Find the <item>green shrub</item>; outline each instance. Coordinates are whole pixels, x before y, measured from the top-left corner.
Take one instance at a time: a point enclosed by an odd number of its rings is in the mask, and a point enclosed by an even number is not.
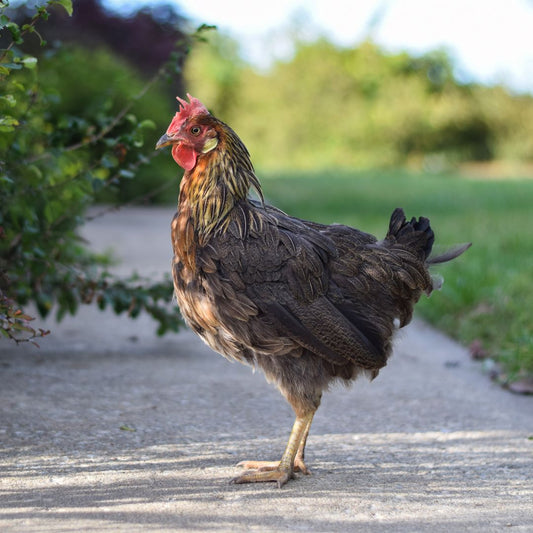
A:
[[[135,176],[141,167],[153,158],[155,138],[154,111],[169,117],[168,109],[163,110],[165,98],[142,101],[144,95],[172,66],[171,62],[146,84],[128,67],[99,49],[91,52],[68,48],[52,51],[37,64],[37,58],[24,54],[19,46],[34,32],[36,21],[48,18],[50,5],[58,4],[71,12],[71,0],[49,0],[45,6],[39,7],[30,22],[19,26],[6,15],[7,2],[0,3],[0,20],[13,39],[0,53],[0,206],[0,334],[18,341],[29,340],[45,333],[33,329],[21,308],[32,301],[43,318],[55,308],[58,320],[67,313],[74,314],[80,303],[97,303],[100,308],[111,307],[118,313],[126,312],[133,317],[145,310],[159,322],[159,333],[179,327],[180,319],[176,306],[169,306],[172,296],[171,283],[169,279],[154,283],[134,277],[126,280],[115,278],[106,272],[107,260],[90,252],[78,236],[78,228],[83,224],[85,210],[95,199]],[[151,117],[141,121],[138,116]]]

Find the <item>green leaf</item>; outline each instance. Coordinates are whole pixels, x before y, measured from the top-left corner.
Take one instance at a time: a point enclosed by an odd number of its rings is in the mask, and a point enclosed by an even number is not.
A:
[[[34,186],[38,186],[43,179],[43,175],[40,169],[35,165],[28,165],[25,170],[25,175],[28,179],[28,183]]]
[[[91,173],[94,178],[92,181],[93,188],[100,191],[103,186],[102,181],[106,180],[110,176],[110,172],[107,168],[101,167],[96,169]]]
[[[17,331],[32,333],[36,332],[30,327],[18,322],[16,322],[11,325],[11,328]]]
[[[73,11],[72,0],[49,0],[48,5],[60,5],[65,9],[69,16],[72,16]]]
[[[135,174],[131,171],[124,169],[123,169],[119,171],[119,175],[127,179],[131,179],[135,177]]]
[[[156,129],[156,125],[154,121],[149,119],[144,119],[146,120],[141,121],[138,127],[142,129]]]
[[[4,102],[5,103],[10,107],[14,107],[16,104],[16,99],[10,94],[4,96],[0,96],[0,102]]]
[[[5,116],[0,118],[0,132],[8,132],[13,131],[15,127],[19,125],[19,121],[14,118],[10,116]]]
[[[21,69],[22,67],[23,66],[19,64],[21,63],[3,63],[2,66],[8,69]]]
[[[10,31],[12,38],[16,44],[20,44],[24,41],[21,38],[21,32],[19,27],[16,23],[12,22],[10,22],[6,24],[6,28]]]
[[[134,114],[130,113],[128,113],[125,117],[125,119],[133,125],[135,125],[137,122],[137,118]]]
[[[26,68],[30,69],[34,69],[37,63],[37,59],[36,57],[28,56],[21,60],[21,62]]]
[[[101,161],[103,167],[108,169],[111,168],[118,166],[119,162],[118,158],[117,157],[113,155],[108,153],[109,154],[104,154]]]
[[[53,223],[61,214],[63,205],[60,201],[56,200],[51,200],[46,203],[44,210],[44,214],[45,220],[49,223]]]
[[[22,84],[16,81],[13,81],[12,84],[12,88],[17,90],[18,91],[25,91],[25,86]]]

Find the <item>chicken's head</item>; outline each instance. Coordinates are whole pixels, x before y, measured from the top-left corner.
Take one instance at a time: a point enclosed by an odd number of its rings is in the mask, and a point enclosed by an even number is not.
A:
[[[213,126],[213,118],[205,106],[197,99],[188,94],[189,102],[177,97],[181,107],[172,120],[166,132],[159,140],[156,145],[156,149],[172,144],[172,155],[176,162],[188,172],[195,167],[198,155],[209,152],[218,145],[218,136]]]

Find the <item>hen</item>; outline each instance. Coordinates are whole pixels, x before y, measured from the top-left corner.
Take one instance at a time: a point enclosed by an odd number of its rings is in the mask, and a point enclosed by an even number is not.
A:
[[[394,331],[411,320],[414,305],[423,292],[429,294],[433,288],[428,265],[448,261],[461,254],[470,245],[465,245],[439,257],[428,259],[435,238],[427,218],[407,221],[401,208],[393,211],[386,239],[378,241],[374,236],[343,225],[324,225],[294,218],[265,203],[246,147],[231,128],[210,114],[199,100],[188,95],[189,102],[178,98],[181,106],[156,148],[171,145],[173,158],[185,171],[180,188],[178,210],[172,222],[171,233],[174,256],[172,270],[176,297],[185,321],[209,346],[229,359],[261,368],[269,381],[275,383],[295,411],[296,419],[280,462],[249,461],[241,463],[247,470],[231,482],[238,483],[273,481],[281,488],[296,472],[309,473],[304,461],[304,449],[313,417],[320,403],[322,394],[333,381],[349,382],[362,374],[375,379],[391,353],[391,341]],[[247,196],[253,186],[261,201],[253,201]]]

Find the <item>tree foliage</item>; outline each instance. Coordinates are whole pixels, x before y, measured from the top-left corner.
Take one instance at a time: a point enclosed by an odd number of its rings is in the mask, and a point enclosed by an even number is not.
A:
[[[186,75],[190,92],[218,104],[226,121],[231,123],[243,138],[251,152],[257,165],[264,168],[389,167],[405,165],[437,171],[464,161],[486,161],[494,159],[533,160],[533,98],[529,96],[514,96],[501,87],[484,87],[473,84],[461,84],[454,75],[453,62],[444,51],[437,50],[418,57],[405,53],[388,53],[369,40],[352,49],[339,47],[324,39],[294,43],[295,52],[291,60],[275,62],[267,72],[260,72],[242,63],[237,49],[231,47],[231,39],[219,36],[208,45],[198,45],[186,67]],[[224,75],[213,76],[212,64],[216,64]],[[226,79],[232,79],[232,92],[228,94]],[[223,53],[224,62],[217,60]]]
[[[0,24],[9,31],[10,40],[0,52],[0,332],[15,341],[30,340],[47,333],[32,327],[22,307],[32,302],[43,317],[55,309],[58,320],[67,313],[74,314],[81,303],[95,303],[102,309],[110,307],[116,312],[134,317],[146,311],[159,322],[158,333],[179,328],[180,320],[176,307],[171,305],[172,289],[170,279],[150,283],[133,274],[129,279],[117,279],[106,271],[108,260],[89,251],[79,236],[79,228],[84,222],[85,211],[97,195],[133,178],[154,156],[152,141],[146,148],[144,139],[153,134],[155,123],[147,118],[158,104],[143,104],[144,97],[160,79],[179,69],[188,46],[181,42],[170,60],[146,83],[130,68],[100,50],[91,51],[59,46],[38,57],[25,52],[24,43],[33,38],[45,44],[35,27],[50,16],[55,6],[60,6],[70,15],[72,11],[71,0],[50,0],[38,8],[28,21],[17,23],[9,16],[7,0],[0,3]],[[165,123],[171,111],[165,109]]]

